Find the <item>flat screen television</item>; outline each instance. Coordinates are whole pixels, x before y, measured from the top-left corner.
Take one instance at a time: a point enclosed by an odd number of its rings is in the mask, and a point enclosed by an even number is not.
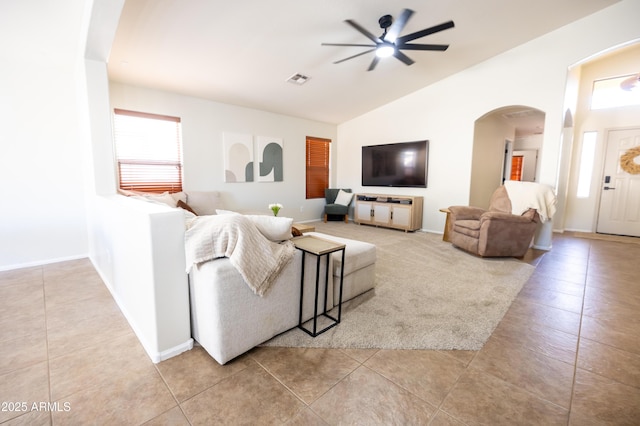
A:
[[[428,140],[418,141],[366,146],[362,146],[362,186],[414,187],[427,188],[428,144]]]

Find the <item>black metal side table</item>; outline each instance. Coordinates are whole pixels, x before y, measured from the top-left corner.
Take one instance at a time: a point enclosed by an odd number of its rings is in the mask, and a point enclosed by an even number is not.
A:
[[[296,248],[303,252],[302,257],[301,286],[300,300],[299,321],[298,327],[314,338],[315,337],[340,323],[341,319],[341,311],[343,287],[343,282],[345,255],[345,244],[339,243],[325,239],[310,235],[303,235],[292,240]],[[315,255],[317,259],[316,264],[315,293],[313,324],[313,331],[309,330],[303,326],[302,316],[303,312],[304,285],[305,273],[305,258],[306,254]],[[337,318],[327,313],[328,280],[330,269],[330,254],[338,251],[342,251],[342,258],[340,276],[339,298],[338,313]],[[323,311],[319,314],[318,309],[318,303],[320,284],[320,265],[322,256],[326,256],[326,262]],[[318,315],[322,315],[332,321],[329,325],[318,331],[317,328]]]

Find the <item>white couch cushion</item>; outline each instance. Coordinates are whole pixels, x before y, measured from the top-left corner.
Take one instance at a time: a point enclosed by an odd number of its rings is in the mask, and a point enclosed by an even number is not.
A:
[[[316,232],[311,232],[304,235],[314,235],[321,238],[342,243],[346,245],[345,252],[345,257],[344,276],[348,275],[355,271],[371,265],[376,262],[376,248],[373,244],[365,242],[337,237]],[[341,265],[341,251],[334,253],[334,275],[339,276]]]
[[[292,218],[261,215],[246,215],[256,226],[265,237],[272,241],[277,242],[287,240],[292,238],[291,228],[294,220]]]
[[[344,302],[365,292],[375,287],[375,274],[376,248],[373,244],[360,241],[337,237],[315,232],[311,232],[304,235],[314,235],[321,238],[345,244],[345,255],[344,276],[342,300]],[[337,305],[340,299],[339,294],[340,272],[342,256],[342,251],[332,253],[334,282],[334,304]]]

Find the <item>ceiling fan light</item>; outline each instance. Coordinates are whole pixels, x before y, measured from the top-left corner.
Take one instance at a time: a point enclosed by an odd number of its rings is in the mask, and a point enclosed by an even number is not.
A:
[[[376,48],[376,56],[380,58],[385,58],[391,56],[395,53],[395,47],[391,45],[387,44],[382,44]]]

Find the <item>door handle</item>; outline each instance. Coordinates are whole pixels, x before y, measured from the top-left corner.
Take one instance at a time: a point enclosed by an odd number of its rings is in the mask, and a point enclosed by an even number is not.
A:
[[[602,189],[607,190],[615,190],[616,188],[606,186]]]

